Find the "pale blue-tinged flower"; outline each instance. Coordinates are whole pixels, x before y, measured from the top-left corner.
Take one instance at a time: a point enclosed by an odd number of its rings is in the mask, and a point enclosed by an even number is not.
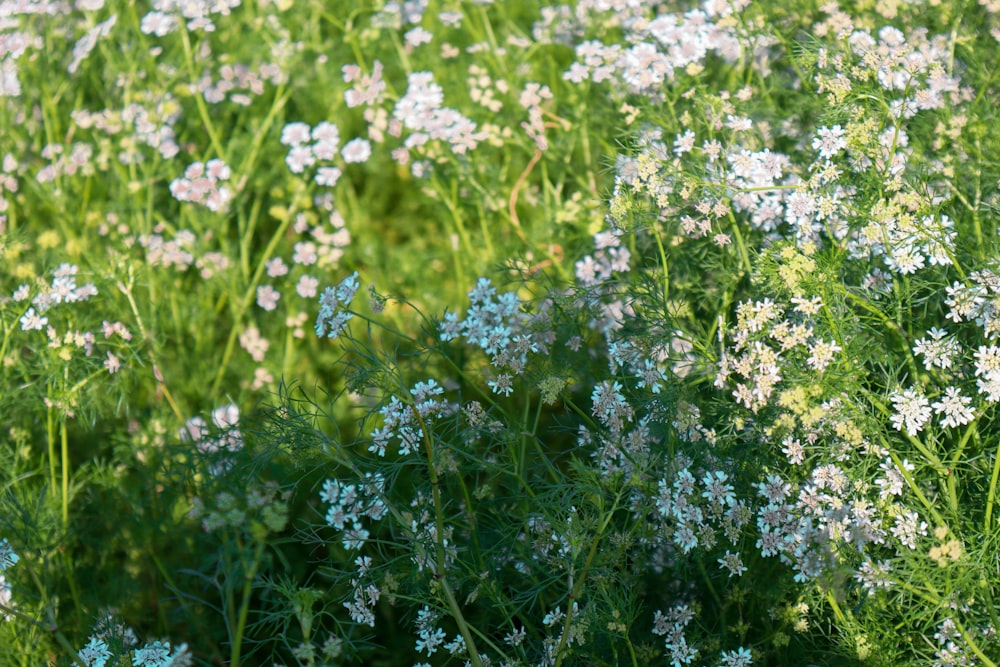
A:
[[[111,653],[107,644],[102,640],[95,637],[91,637],[87,645],[77,653],[79,657],[88,667],[105,667],[108,661],[111,657]]]
[[[753,664],[750,650],[742,647],[734,651],[723,652],[720,659],[719,667],[748,667]]]
[[[5,537],[0,543],[0,572],[3,572],[14,565],[19,561],[19,557],[13,550],[13,549]]]
[[[315,330],[318,337],[336,338],[346,327],[349,321],[353,318],[353,313],[339,309],[349,305],[359,288],[358,273],[354,273],[346,278],[335,288],[326,287],[319,298],[320,308],[316,321]]]

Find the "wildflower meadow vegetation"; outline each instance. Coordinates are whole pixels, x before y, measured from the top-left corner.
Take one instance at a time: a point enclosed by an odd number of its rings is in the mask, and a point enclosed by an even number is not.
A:
[[[995,0],[576,0],[366,0],[0,0],[0,667],[380,666],[995,666],[1000,664],[1000,131],[1000,3]]]

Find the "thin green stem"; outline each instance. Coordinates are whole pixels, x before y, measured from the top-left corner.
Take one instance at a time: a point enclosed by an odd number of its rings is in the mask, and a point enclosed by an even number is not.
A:
[[[991,530],[991,519],[994,506],[996,502],[996,495],[998,479],[1000,479],[1000,440],[998,440],[997,448],[994,457],[994,463],[990,481],[989,491],[987,495],[985,513],[983,528],[984,534],[990,534]]]
[[[253,585],[263,554],[265,544],[262,540],[255,547],[250,567],[244,576],[241,604],[231,648],[229,667],[238,667],[240,663],[242,641],[245,633],[250,604]]]
[[[191,95],[193,97],[201,119],[216,155],[221,159],[228,162],[228,157],[209,113],[202,94],[198,89],[197,81],[198,75],[195,69],[195,60],[189,34],[186,27],[180,30],[187,68],[190,76]]]
[[[52,403],[51,387],[50,385],[48,394],[49,404],[46,409],[46,430],[48,449],[48,453],[50,472],[50,489],[53,496],[57,494],[58,490],[57,473],[56,432],[54,410]]]
[[[235,348],[243,318],[254,299],[256,288],[260,281],[266,268],[266,263],[271,257],[280,241],[296,216],[294,207],[286,212],[285,216],[264,250],[255,272],[248,285],[234,315],[233,322],[218,368],[209,393],[209,397],[215,397],[219,390]]]
[[[751,271],[751,263],[747,246],[740,229],[740,226],[730,206],[728,216],[730,220],[734,236],[739,253],[742,275],[748,275]]]
[[[3,615],[15,618],[26,622],[52,635],[70,658],[74,664],[80,667],[89,667],[79,656],[77,651],[53,622],[47,626],[39,621],[13,608],[0,603],[0,611]]]
[[[69,457],[68,436],[65,416],[60,421],[59,429],[60,433],[61,457],[61,479],[62,483],[61,494],[61,512],[63,529],[66,530],[69,524],[69,512],[68,508],[69,500],[69,476],[70,464]]]
[[[619,490],[612,506],[604,515],[592,542],[582,569],[574,583],[572,571],[570,581],[571,587],[567,604],[566,615],[559,643],[555,651],[556,660],[555,667],[560,667],[565,656],[564,650],[569,639],[575,603],[579,598],[606,530],[614,514],[618,509],[620,500],[622,496],[622,490]],[[603,502],[599,495],[600,509],[604,511]]]
[[[436,558],[437,562],[435,576],[445,597],[449,609],[465,642],[470,661],[474,667],[482,667],[482,660],[477,650],[474,637],[449,585],[446,569],[446,555],[444,543],[444,518],[440,487],[440,480],[436,468],[432,435],[419,413],[414,411],[423,436],[429,476],[431,481],[433,502],[435,510],[436,541]]]
[[[992,660],[986,655],[958,618],[952,618],[955,624],[966,643],[976,656],[982,660],[985,667],[997,667],[997,663]]]

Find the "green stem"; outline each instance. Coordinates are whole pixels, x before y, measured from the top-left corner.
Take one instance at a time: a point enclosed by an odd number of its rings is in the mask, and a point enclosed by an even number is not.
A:
[[[238,667],[240,663],[241,646],[246,627],[250,604],[254,578],[259,567],[265,546],[265,542],[258,542],[255,548],[250,568],[245,575],[242,594],[241,606],[232,645],[229,667]]]
[[[575,583],[571,583],[571,588],[567,604],[567,609],[559,644],[554,653],[556,658],[555,667],[560,667],[565,656],[564,651],[569,639],[571,622],[573,615],[574,605],[579,598],[605,531],[618,507],[618,503],[621,498],[621,491],[619,491],[611,508],[604,516],[592,543],[585,562]]]
[[[997,448],[994,457],[994,464],[990,482],[990,485],[986,501],[985,517],[983,527],[984,534],[989,535],[991,530],[990,525],[993,508],[995,504],[997,484],[1000,477],[1000,441],[998,441]]]
[[[748,275],[751,271],[751,263],[747,247],[741,231],[740,226],[734,215],[731,206],[729,212],[728,216],[730,220],[739,253],[740,258],[742,275]]]
[[[284,219],[270,240],[263,253],[253,276],[237,308],[220,364],[219,365],[208,396],[215,397],[219,390],[227,368],[232,356],[240,330],[240,325],[246,312],[253,301],[256,288],[260,281],[266,268],[266,263],[271,257],[275,249],[295,217],[294,207],[287,211]]]
[[[50,473],[50,482],[51,492],[54,496],[58,492],[57,471],[56,439],[54,415],[54,408],[51,401],[51,385],[48,392],[49,404],[46,410],[46,427]]]
[[[983,661],[985,667],[997,667],[997,664],[987,656],[973,639],[962,623],[957,619],[952,619],[969,648]]]
[[[435,465],[434,456],[434,448],[431,433],[419,413],[414,410],[424,440],[428,469],[432,487],[432,494],[435,511],[437,571],[435,573],[436,580],[440,586],[452,616],[455,621],[464,640],[473,667],[482,667],[483,663],[476,647],[475,640],[450,587],[446,573],[446,558],[444,542],[444,520],[439,479]]]
[[[64,416],[60,421],[61,460],[62,470],[62,488],[61,505],[63,530],[68,529],[69,473],[69,469],[70,463],[69,459],[68,436],[66,425],[66,419]]]
[[[133,293],[134,277],[131,265],[129,268],[128,283],[118,283],[118,289],[125,295],[140,332],[144,344],[147,348],[153,366],[154,376],[158,383],[164,397],[167,401],[179,423],[183,424],[185,420],[160,371],[155,348],[155,341],[145,326]]]
[[[197,89],[197,74],[195,70],[195,61],[188,31],[185,27],[179,31],[181,35],[187,67],[190,77],[191,94],[195,101],[196,106],[215,153],[221,159],[228,162],[228,157],[222,145],[205,103],[203,94]]]
[[[934,519],[937,525],[946,525],[946,523],[941,515],[934,506],[924,495],[917,484],[903,464],[898,455],[894,452],[888,449],[888,443],[883,440],[883,445],[889,451],[889,455],[892,460],[912,491],[924,507],[931,515]]]
[[[661,261],[663,283],[662,287],[664,308],[666,309],[669,301],[670,284],[669,267],[663,243],[657,226],[654,223],[651,227]]]
[[[977,433],[978,418],[972,421],[966,429],[956,449],[949,462],[950,474],[948,478],[948,483],[949,497],[952,511],[957,515],[958,511],[957,484],[957,470],[961,460],[961,457],[970,438]]]
[[[19,619],[28,623],[52,635],[69,656],[73,663],[79,667],[89,667],[79,656],[77,650],[73,647],[65,636],[53,622],[48,626],[14,608],[0,604],[0,611],[4,615]]]

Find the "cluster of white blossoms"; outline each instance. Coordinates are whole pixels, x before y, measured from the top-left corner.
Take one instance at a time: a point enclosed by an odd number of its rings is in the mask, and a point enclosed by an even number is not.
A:
[[[233,196],[233,192],[225,183],[231,176],[231,171],[229,167],[223,160],[217,158],[205,162],[194,162],[185,169],[184,176],[175,179],[170,183],[169,190],[177,201],[197,203],[203,205],[213,212],[221,212],[225,210]]]

